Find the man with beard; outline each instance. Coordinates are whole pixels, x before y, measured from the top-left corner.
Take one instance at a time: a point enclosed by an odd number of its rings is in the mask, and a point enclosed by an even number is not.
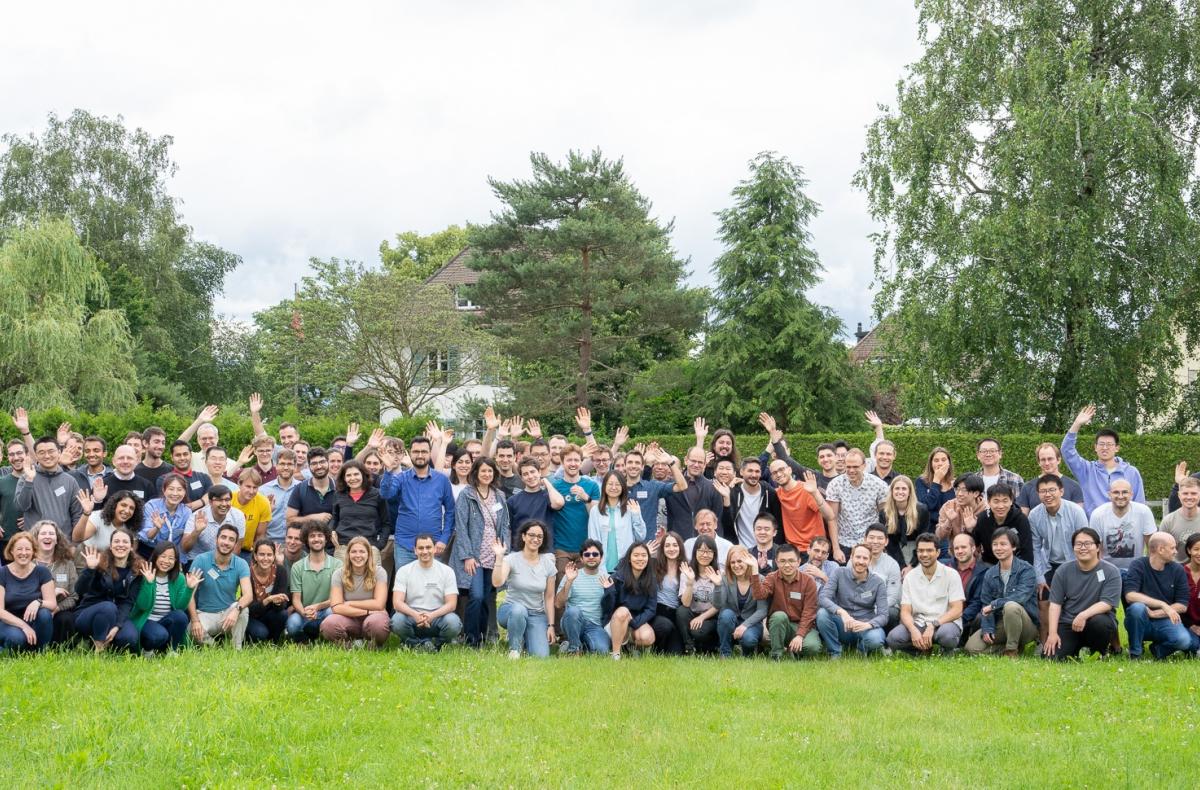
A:
[[[420,435],[410,442],[409,453],[412,468],[400,471],[400,459],[391,447],[386,446],[379,452],[386,470],[379,481],[380,494],[385,500],[400,496],[394,532],[394,555],[397,571],[417,559],[415,543],[418,536],[424,534],[433,535],[435,542],[435,554],[443,555],[454,529],[455,501],[449,477],[431,468],[432,447],[429,438]],[[310,453],[309,465],[314,474],[312,455],[315,450]]]

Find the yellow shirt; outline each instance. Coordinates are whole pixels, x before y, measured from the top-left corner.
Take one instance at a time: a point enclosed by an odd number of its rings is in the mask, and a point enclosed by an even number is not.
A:
[[[233,507],[242,513],[245,519],[245,527],[244,550],[252,551],[260,525],[265,537],[267,527],[272,517],[272,512],[270,504],[266,497],[257,492],[248,504],[243,505],[240,501],[239,494],[235,489],[232,503]]]

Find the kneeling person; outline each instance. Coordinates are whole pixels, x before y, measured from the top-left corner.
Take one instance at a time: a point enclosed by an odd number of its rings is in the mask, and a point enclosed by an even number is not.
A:
[[[462,624],[455,612],[458,600],[458,589],[456,576],[451,568],[435,559],[435,542],[432,535],[424,533],[416,537],[414,545],[416,560],[398,569],[393,587],[393,607],[395,611],[391,619],[391,630],[408,646],[436,650],[446,643],[454,640],[462,630]]]
[[[1000,653],[1010,657],[1017,657],[1025,645],[1035,640],[1038,635],[1039,613],[1037,595],[1037,574],[1032,565],[1015,555],[1020,540],[1015,530],[1001,528],[992,533],[991,550],[998,563],[985,571],[978,589],[979,600],[983,605],[980,611],[980,629],[972,634],[965,647],[968,654],[977,655],[985,652]]]
[[[200,574],[200,582],[188,604],[191,637],[196,642],[211,646],[219,636],[229,635],[235,649],[241,649],[248,622],[248,606],[254,599],[248,563],[235,554],[240,544],[238,530],[227,523],[218,530],[215,550],[195,556],[189,572]]]
[[[569,655],[578,655],[585,649],[589,652],[605,654],[611,650],[610,639],[602,624],[602,601],[605,587],[600,567],[603,556],[603,548],[597,540],[589,539],[582,544],[580,556],[583,565],[567,562],[564,575],[556,593],[555,606],[564,609],[562,625],[566,641],[559,651]]]
[[[1045,656],[1060,660],[1078,655],[1084,646],[1105,655],[1117,634],[1117,626],[1114,612],[1122,592],[1122,578],[1116,566],[1100,558],[1100,535],[1091,526],[1076,529],[1070,538],[1076,561],[1063,563],[1055,572],[1051,583],[1047,633],[1042,649]]]
[[[886,581],[870,571],[871,551],[865,544],[858,544],[851,550],[849,565],[835,570],[821,590],[816,625],[831,658],[840,658],[843,647],[855,647],[864,654],[879,650],[883,647],[885,639],[884,627],[889,618]]]
[[[957,648],[962,629],[961,620],[965,599],[961,578],[958,572],[938,561],[939,551],[935,534],[923,533],[916,539],[916,555],[919,565],[905,576],[901,589],[900,623],[888,633],[887,643],[890,648],[929,654],[936,642],[945,652]]]
[[[768,630],[772,660],[780,660],[785,650],[795,656],[815,656],[821,652],[821,641],[815,628],[818,595],[816,584],[810,576],[799,572],[799,554],[791,544],[781,544],[776,551],[777,570],[753,582],[753,595],[755,599],[769,601]]]

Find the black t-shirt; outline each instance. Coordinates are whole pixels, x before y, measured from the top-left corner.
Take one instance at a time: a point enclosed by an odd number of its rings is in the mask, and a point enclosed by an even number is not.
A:
[[[24,579],[18,578],[11,570],[11,566],[2,566],[0,570],[0,587],[4,588],[5,609],[10,613],[19,617],[23,617],[26,609],[32,601],[42,599],[41,589],[44,584],[53,581],[53,577],[49,569],[43,566],[35,566],[29,575]]]
[[[186,493],[185,502],[192,502],[202,499],[213,485],[207,473],[191,471],[189,475],[173,470],[175,474],[184,478],[186,486]],[[158,478],[155,482],[156,496],[162,496],[162,483],[165,475]]]
[[[498,484],[508,498],[513,494],[522,489],[524,485],[520,477],[516,475],[506,476],[500,475]]]
[[[520,543],[524,543],[518,540],[518,532],[520,527],[531,520],[538,520],[547,525],[547,531],[551,533],[547,538],[552,538],[552,523],[550,503],[547,491],[543,489],[533,492],[522,489],[506,499],[510,515],[512,546],[516,547]],[[553,546],[552,541],[548,540],[543,542]]]
[[[156,497],[157,493],[154,483],[135,473],[131,479],[125,480],[119,479],[113,471],[105,475],[103,479],[107,489],[107,495],[106,499],[121,491],[130,491],[144,503]],[[98,507],[104,503],[98,503]]]
[[[171,472],[173,468],[172,464],[164,462],[155,468],[147,467],[144,463],[139,463],[133,473],[157,485],[158,479],[163,476]]]

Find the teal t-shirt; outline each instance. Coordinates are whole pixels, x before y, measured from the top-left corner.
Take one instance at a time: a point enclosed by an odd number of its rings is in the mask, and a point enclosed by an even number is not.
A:
[[[590,478],[583,477],[575,483],[570,483],[561,478],[553,478],[551,482],[565,500],[564,506],[554,514],[554,549],[574,553],[578,552],[587,538],[588,514],[590,503],[600,497],[600,489],[598,484]],[[586,502],[571,493],[571,488],[577,484],[586,492],[588,498]]]
[[[195,558],[190,567],[190,571],[200,571],[203,580],[194,592],[197,611],[211,613],[223,612],[232,606],[240,596],[240,580],[249,576],[249,567],[245,560],[235,555],[231,557],[230,565],[224,571],[216,566],[214,552],[204,552]]]

